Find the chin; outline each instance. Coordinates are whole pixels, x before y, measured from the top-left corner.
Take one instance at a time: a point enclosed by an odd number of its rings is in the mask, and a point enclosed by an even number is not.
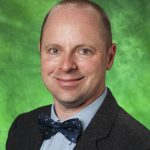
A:
[[[65,107],[72,108],[80,107],[80,104],[81,106],[83,102],[84,104],[84,100],[80,99],[82,98],[75,99],[71,99],[72,97],[69,99],[68,97],[66,98],[63,97],[63,100],[61,97],[61,99],[57,97],[57,98],[54,99],[60,104]]]

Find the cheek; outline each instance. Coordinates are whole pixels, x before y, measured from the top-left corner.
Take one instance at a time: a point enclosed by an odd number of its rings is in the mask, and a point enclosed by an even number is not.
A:
[[[94,76],[92,77],[103,74],[105,72],[106,68],[106,64],[104,60],[105,59],[100,58],[98,59],[88,60],[84,62],[84,61],[78,64],[79,67],[81,72],[87,76]]]
[[[50,73],[54,72],[54,71],[56,67],[56,63],[55,62],[48,59],[42,59],[41,57],[41,68],[42,74],[47,75],[48,74],[52,74]]]

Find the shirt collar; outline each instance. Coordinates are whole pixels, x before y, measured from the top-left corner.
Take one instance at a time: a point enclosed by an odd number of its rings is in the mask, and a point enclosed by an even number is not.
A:
[[[98,109],[99,109],[107,94],[107,89],[106,87],[103,93],[102,93],[100,97],[99,97],[94,101],[90,104],[84,108],[82,110],[71,117],[67,119],[68,121],[68,119],[77,118],[81,121],[83,129],[83,131],[85,130],[94,116]],[[59,120],[56,114],[55,113],[54,108],[54,104],[52,105],[51,114],[51,118],[55,121],[59,121]]]

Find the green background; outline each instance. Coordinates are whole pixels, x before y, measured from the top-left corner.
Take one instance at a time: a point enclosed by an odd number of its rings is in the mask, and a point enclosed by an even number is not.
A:
[[[54,5],[57,1],[55,0],[0,0],[0,150],[4,150],[7,136],[8,130],[12,122],[18,114],[29,111],[40,106],[48,104],[52,102],[52,97],[43,85],[40,72],[40,58],[38,46],[41,25],[44,17],[49,8]],[[149,68],[150,60],[150,1],[148,0],[101,0],[95,1],[102,5],[106,11],[112,23],[113,39],[116,44],[117,42],[117,53],[113,69],[107,74],[107,85],[112,89],[113,93],[121,106],[139,121],[143,123],[146,127],[150,129],[150,104],[149,100],[150,94],[150,66]]]

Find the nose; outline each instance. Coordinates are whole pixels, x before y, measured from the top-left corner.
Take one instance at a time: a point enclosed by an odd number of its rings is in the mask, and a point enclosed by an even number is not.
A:
[[[77,68],[77,64],[73,56],[68,55],[64,55],[63,57],[62,55],[62,60],[60,61],[59,68],[60,70],[67,73],[77,70],[78,66]]]

